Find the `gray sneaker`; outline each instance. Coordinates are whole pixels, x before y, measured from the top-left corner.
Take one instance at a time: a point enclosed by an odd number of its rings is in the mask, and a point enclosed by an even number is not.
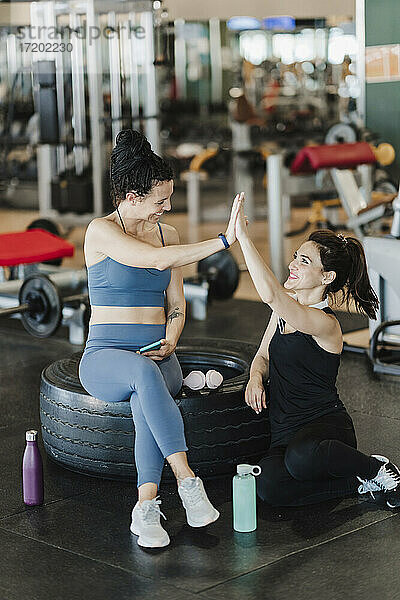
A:
[[[187,521],[190,526],[195,527],[203,527],[215,521],[219,518],[220,514],[213,506],[207,497],[202,480],[198,477],[186,477],[178,487],[178,492],[186,512]]]
[[[159,507],[162,501],[157,498],[150,500],[144,500],[141,504],[137,503],[132,511],[132,520],[130,530],[133,534],[139,536],[137,541],[138,545],[149,548],[164,547],[170,543],[170,539],[168,534],[161,525],[160,520],[160,516],[166,519],[165,515],[161,511]]]

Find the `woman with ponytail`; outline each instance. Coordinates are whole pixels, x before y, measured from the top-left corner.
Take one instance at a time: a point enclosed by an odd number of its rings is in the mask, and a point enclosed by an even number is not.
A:
[[[271,430],[271,443],[267,455],[260,463],[263,472],[257,478],[258,494],[266,502],[276,506],[299,506],[350,495],[381,492],[386,503],[390,508],[400,507],[400,469],[386,457],[379,455],[367,455],[357,450],[357,443],[353,422],[338,395],[336,381],[342,349],[342,333],[338,322],[328,304],[328,299],[339,295],[348,308],[351,300],[358,312],[375,320],[378,307],[378,299],[370,284],[363,247],[356,238],[339,236],[328,230],[314,231],[294,254],[289,266],[289,276],[282,286],[260,256],[249,238],[241,194],[239,214],[236,223],[236,233],[250,274],[262,300],[272,308],[272,315],[250,369],[250,377],[245,394],[245,402],[258,413],[268,405]]]
[[[171,210],[171,196],[173,192],[173,173],[168,163],[153,152],[147,139],[135,130],[123,130],[118,135],[111,156],[110,180],[115,211],[104,217],[94,219],[87,228],[84,248],[88,274],[89,296],[92,310],[88,338],[79,369],[81,383],[88,393],[107,402],[130,400],[135,428],[135,458],[138,477],[138,501],[133,510],[130,530],[138,537],[138,544],[147,547],[161,547],[169,544],[169,536],[160,523],[160,502],[157,495],[165,458],[174,471],[189,526],[202,527],[216,520],[220,515],[207,498],[203,483],[189,468],[182,416],[173,398],[182,386],[182,371],[174,352],[184,325],[185,305],[181,267],[200,260],[224,249],[235,242],[235,222],[239,205],[237,197],[233,204],[231,218],[225,233],[213,239],[190,245],[180,245],[178,234],[172,226],[159,224],[163,212]],[[160,348],[139,353],[140,348],[159,341]]]

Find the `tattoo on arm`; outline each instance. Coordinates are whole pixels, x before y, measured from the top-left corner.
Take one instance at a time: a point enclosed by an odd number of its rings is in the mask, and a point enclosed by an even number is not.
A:
[[[173,319],[178,317],[183,316],[183,313],[179,311],[179,306],[172,310],[172,312],[168,315],[167,320],[167,322],[172,323],[172,321]]]

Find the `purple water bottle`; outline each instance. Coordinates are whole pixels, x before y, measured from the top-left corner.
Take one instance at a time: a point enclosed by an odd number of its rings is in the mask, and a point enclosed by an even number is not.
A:
[[[23,492],[24,504],[31,506],[43,504],[43,468],[42,461],[37,442],[38,431],[33,430],[26,431],[26,446],[23,457],[22,471],[23,483]]]

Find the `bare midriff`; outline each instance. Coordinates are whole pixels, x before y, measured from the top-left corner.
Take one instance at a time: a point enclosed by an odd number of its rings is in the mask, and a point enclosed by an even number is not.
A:
[[[91,306],[91,314],[90,325],[99,324],[164,324],[166,321],[164,307],[126,307],[104,306]]]

